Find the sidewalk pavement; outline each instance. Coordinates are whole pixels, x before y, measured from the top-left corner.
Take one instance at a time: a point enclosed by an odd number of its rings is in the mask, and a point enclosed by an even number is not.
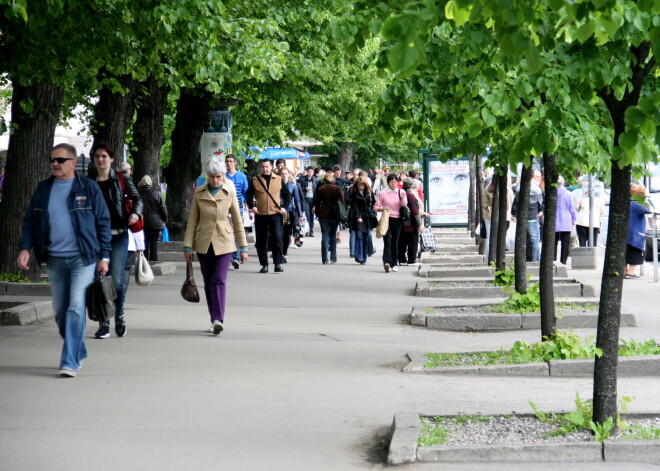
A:
[[[321,265],[320,238],[306,238],[304,248],[290,251],[284,274],[259,274],[256,255],[251,247],[249,263],[230,273],[225,331],[217,338],[204,333],[209,324],[205,304],[188,304],[178,295],[185,271],[181,262],[175,275],[158,277],[151,287],[130,286],[127,297],[127,337],[93,340],[94,324],[87,327],[89,357],[76,379],[55,377],[61,344],[53,320],[42,325],[0,327],[0,468],[15,471],[41,469],[52,471],[105,470],[356,470],[383,469],[389,430],[395,413],[495,413],[530,412],[529,400],[545,411],[572,410],[576,392],[583,398],[591,397],[592,381],[584,378],[505,378],[445,377],[402,374],[406,352],[486,350],[508,345],[516,340],[539,341],[539,332],[465,333],[431,331],[406,324],[411,307],[450,304],[437,299],[412,297],[417,278],[414,267],[402,267],[398,273],[385,274],[380,260],[382,244],[376,240],[377,254],[363,267],[349,259],[346,233],[336,265]],[[635,397],[630,412],[657,412],[660,383],[656,378],[621,378],[618,394]],[[660,338],[651,309],[657,299],[642,289],[658,289],[642,280],[635,280],[636,296],[623,295],[640,313],[638,329],[629,329],[632,334]],[[428,463],[399,467],[405,470],[524,470],[530,464],[446,465]],[[658,469],[617,463],[576,465],[539,463],[534,470],[580,470]],[[597,279],[597,273],[580,272],[579,279]]]

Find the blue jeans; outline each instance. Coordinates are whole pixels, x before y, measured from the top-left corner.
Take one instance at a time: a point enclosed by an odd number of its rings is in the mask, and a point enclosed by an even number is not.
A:
[[[321,227],[322,237],[321,244],[322,260],[323,264],[328,262],[328,250],[330,253],[330,262],[337,262],[336,235],[339,221],[330,219],[319,219],[319,223]]]
[[[81,257],[48,257],[47,265],[56,324],[60,335],[64,340],[61,356],[60,369],[66,367],[76,370],[80,367],[80,362],[87,357],[87,350],[84,343],[84,338],[86,322],[86,297],[87,289],[93,280],[96,264],[84,265]]]
[[[240,262],[240,249],[238,245],[238,241],[236,238],[236,245],[237,249],[236,252],[232,253],[232,260],[235,260]],[[243,220],[243,212],[242,210],[240,211],[241,217],[241,224]]]
[[[355,255],[356,254],[355,249],[356,235],[356,231],[354,231],[349,228],[349,236],[350,234],[349,241],[349,253],[353,255]]]
[[[309,228],[309,233],[313,235],[314,219],[314,215],[311,210],[313,205],[313,198],[305,198],[304,209],[305,215],[308,222]]]
[[[354,259],[358,262],[366,262],[370,254],[368,241],[368,237],[369,233],[367,232],[354,231],[352,234],[355,234],[355,241],[353,247],[354,255]]]
[[[526,237],[527,255],[532,255],[532,261],[540,261],[540,246],[539,241],[540,233],[539,224],[538,220],[527,221],[527,239]]]
[[[112,235],[111,244],[111,254],[108,272],[112,278],[117,294],[115,301],[115,318],[123,317],[124,313],[124,304],[126,293],[126,283],[124,273],[128,249],[128,231],[116,235]],[[104,323],[109,326],[109,320]],[[101,321],[100,325],[104,324]]]

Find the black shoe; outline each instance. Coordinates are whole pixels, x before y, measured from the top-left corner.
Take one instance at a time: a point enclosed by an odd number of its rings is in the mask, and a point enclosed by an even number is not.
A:
[[[309,237],[315,237],[313,233],[310,233],[306,236]]]
[[[235,269],[239,269],[240,265],[239,261],[237,260],[232,260],[232,267]]]
[[[267,273],[268,271],[268,266],[266,265],[264,266],[262,266],[261,270],[260,268],[260,273]]]
[[[123,317],[121,317],[115,319],[115,330],[118,337],[122,337],[125,336],[127,330],[125,322]]]
[[[286,264],[287,262],[286,258],[282,257],[281,262],[280,260],[280,264]]]
[[[273,270],[277,273],[280,273],[284,271],[282,267],[280,266],[282,265],[275,265],[275,269]]]
[[[103,324],[99,327],[99,328],[95,334],[95,338],[100,339],[105,339],[109,338],[109,325]]]

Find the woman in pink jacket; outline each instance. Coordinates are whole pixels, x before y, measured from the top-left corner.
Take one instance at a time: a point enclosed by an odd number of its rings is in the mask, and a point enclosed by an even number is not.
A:
[[[407,205],[407,200],[405,191],[398,189],[397,175],[391,174],[387,178],[387,188],[381,190],[378,194],[377,200],[374,206],[377,212],[384,212],[383,217],[389,217],[389,225],[388,230],[383,239],[384,243],[383,256],[384,269],[386,273],[398,271],[398,251],[399,237],[401,229],[401,221],[400,208]]]

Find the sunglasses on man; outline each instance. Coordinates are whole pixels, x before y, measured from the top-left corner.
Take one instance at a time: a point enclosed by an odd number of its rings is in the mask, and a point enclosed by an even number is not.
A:
[[[64,164],[65,162],[73,160],[73,158],[61,158],[57,157],[59,158],[49,158],[50,163],[54,163],[56,162],[59,164]]]

